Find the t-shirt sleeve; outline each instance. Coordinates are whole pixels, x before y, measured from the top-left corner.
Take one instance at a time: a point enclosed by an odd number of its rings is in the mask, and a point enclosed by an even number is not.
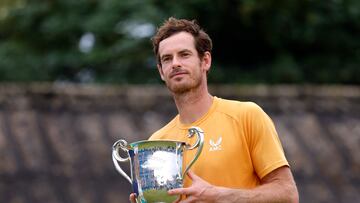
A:
[[[245,123],[247,131],[247,139],[250,153],[254,168],[256,172],[260,179],[261,179],[272,171],[282,166],[289,165],[287,161],[280,141],[274,125],[271,119],[258,105],[254,103],[250,103],[246,116]]]

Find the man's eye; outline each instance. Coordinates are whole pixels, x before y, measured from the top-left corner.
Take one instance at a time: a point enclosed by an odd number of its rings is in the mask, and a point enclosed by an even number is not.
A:
[[[166,62],[170,60],[170,58],[166,57],[167,58],[163,58],[162,61],[162,62]]]

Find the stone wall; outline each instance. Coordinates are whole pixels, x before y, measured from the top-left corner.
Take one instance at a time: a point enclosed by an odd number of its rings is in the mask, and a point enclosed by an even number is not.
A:
[[[131,186],[114,169],[111,159],[111,146],[117,139],[124,138],[130,142],[145,139],[153,132],[164,124],[177,113],[168,91],[163,86],[103,86],[56,84],[37,84],[23,85],[1,84],[0,92],[0,202],[19,203],[36,203],[40,202],[53,203],[82,203],[103,202],[120,203],[127,202]],[[360,202],[360,87],[353,86],[213,86],[210,89],[213,94],[224,98],[255,101],[270,115],[276,126],[296,179],[302,202]]]

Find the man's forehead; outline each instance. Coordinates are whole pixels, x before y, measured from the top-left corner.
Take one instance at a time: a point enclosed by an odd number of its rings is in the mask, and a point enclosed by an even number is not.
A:
[[[176,52],[186,50],[195,50],[195,48],[194,37],[190,34],[186,32],[181,32],[176,34],[175,34],[163,40],[159,43],[159,52],[160,54],[164,54],[170,52]]]

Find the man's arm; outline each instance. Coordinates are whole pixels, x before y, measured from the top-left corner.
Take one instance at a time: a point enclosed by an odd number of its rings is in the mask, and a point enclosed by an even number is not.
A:
[[[297,189],[289,167],[285,166],[272,171],[261,180],[261,185],[253,189],[233,189],[213,186],[191,172],[187,173],[193,182],[191,186],[187,188],[182,188],[170,190],[168,194],[175,195],[185,195],[187,198],[178,203],[189,203],[194,202],[198,203],[202,202],[211,203],[209,202],[218,203],[236,203],[245,202],[249,203],[274,202],[292,202],[297,203],[299,200]]]

